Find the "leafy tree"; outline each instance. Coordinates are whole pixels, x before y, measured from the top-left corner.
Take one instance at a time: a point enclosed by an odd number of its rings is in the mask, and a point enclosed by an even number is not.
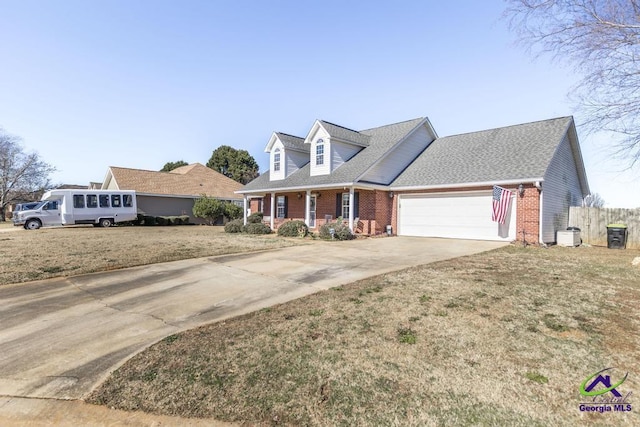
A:
[[[203,195],[195,201],[193,208],[193,213],[195,217],[202,218],[206,220],[209,225],[214,225],[217,219],[224,214],[224,206],[223,202],[215,198]]]
[[[640,157],[640,29],[640,0],[506,0],[509,4],[504,15],[509,19],[511,28],[517,32],[520,42],[539,53],[547,53],[574,66],[582,78],[574,90],[578,106],[584,113],[586,131],[612,131],[622,136],[618,153],[628,155],[632,167]]]
[[[213,151],[212,155],[207,164],[208,167],[240,183],[245,184],[259,176],[259,166],[253,157],[245,150],[239,150],[226,145],[222,145]]]
[[[186,166],[189,164],[183,160],[178,160],[180,161],[172,162],[167,162],[160,171],[163,172],[168,172],[182,166]]]
[[[42,161],[37,153],[26,153],[23,148],[19,137],[7,133],[0,127],[0,221],[6,221],[6,209],[9,204],[26,200],[33,200],[36,193],[42,192],[52,186],[48,176],[55,171],[54,167]]]

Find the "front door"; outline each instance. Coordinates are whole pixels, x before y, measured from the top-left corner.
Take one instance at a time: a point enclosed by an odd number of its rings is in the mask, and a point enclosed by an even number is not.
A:
[[[310,198],[310,202],[309,223],[309,228],[315,228],[316,226],[316,196],[311,194]]]

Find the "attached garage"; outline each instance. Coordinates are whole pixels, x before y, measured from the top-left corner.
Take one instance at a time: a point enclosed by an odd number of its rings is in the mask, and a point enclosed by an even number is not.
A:
[[[516,239],[516,203],[513,199],[504,225],[491,221],[492,213],[492,191],[477,192],[425,194],[407,194],[399,196],[398,207],[398,234],[405,236],[436,237],[482,240],[511,241]]]

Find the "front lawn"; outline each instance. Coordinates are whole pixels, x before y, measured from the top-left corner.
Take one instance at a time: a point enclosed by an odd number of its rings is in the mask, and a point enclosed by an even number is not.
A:
[[[612,381],[628,371],[630,377],[618,388],[621,393],[640,391],[640,279],[640,268],[630,264],[640,252],[589,248],[543,248],[510,246],[495,251],[374,277],[250,314],[169,337],[130,360],[89,397],[89,401],[122,409],[261,424],[308,425],[444,425],[640,425],[640,402],[631,395],[632,412],[581,413],[579,386],[590,374],[612,366]]]
[[[200,226],[144,227],[121,226],[108,228],[80,227],[43,228],[38,230],[19,229],[0,233],[0,285],[63,276],[68,276],[184,259],[227,254],[283,247],[308,243],[300,239],[285,239],[272,235],[261,236],[224,234],[223,227]]]

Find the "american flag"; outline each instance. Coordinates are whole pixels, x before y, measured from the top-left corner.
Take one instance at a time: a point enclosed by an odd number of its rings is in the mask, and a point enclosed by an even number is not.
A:
[[[492,206],[493,208],[492,221],[497,222],[504,224],[509,207],[511,199],[512,192],[501,187],[497,186],[493,186],[493,197]]]

